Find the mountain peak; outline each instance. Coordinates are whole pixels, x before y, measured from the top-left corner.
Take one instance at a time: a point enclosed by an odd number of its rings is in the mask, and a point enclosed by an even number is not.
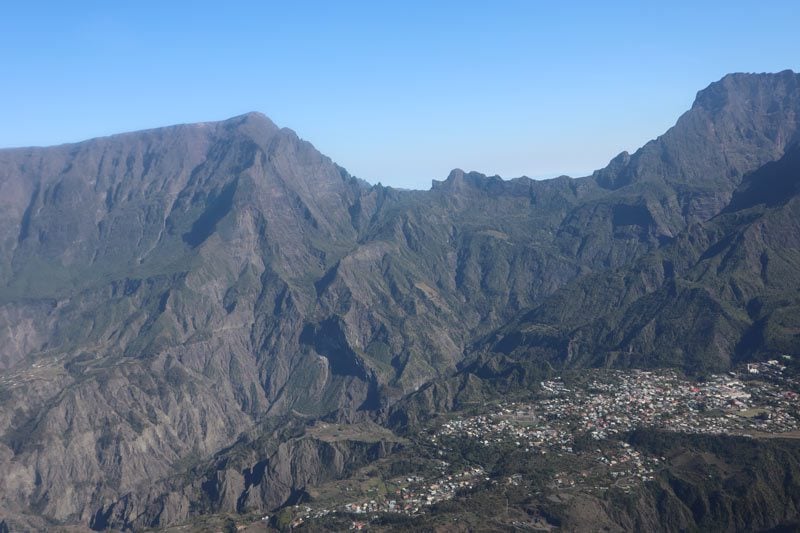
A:
[[[459,168],[456,168],[451,171],[445,181],[452,182],[457,182],[464,179],[465,171]]]
[[[662,181],[691,183],[708,189],[714,207],[703,215],[711,215],[725,205],[723,199],[733,192],[742,176],[768,162],[780,158],[788,145],[800,138],[800,74],[786,70],[775,74],[763,73],[757,74],[741,73],[729,74],[698,92],[691,109],[682,115],[673,128],[630,155],[623,153],[612,160],[607,167],[592,174],[598,184],[604,188],[613,189],[645,181]]]
[[[797,92],[800,82],[800,75],[790,70],[785,70],[778,73],[731,73],[698,92],[692,109],[703,108],[712,113],[718,113],[724,109],[746,106],[750,108],[764,101],[768,105],[775,100]]]
[[[276,124],[263,113],[253,111],[230,118],[219,123],[225,130],[236,130],[255,138],[260,138],[271,137],[281,129]]]
[[[256,111],[252,111],[239,115],[237,115],[223,121],[224,122],[236,122],[238,123],[251,122],[269,124],[275,125],[266,115],[260,112]]]
[[[447,191],[449,193],[481,192],[498,193],[504,190],[505,181],[497,175],[489,176],[476,171],[472,171],[466,172],[459,168],[452,170],[444,181],[433,180],[432,185],[433,190]]]

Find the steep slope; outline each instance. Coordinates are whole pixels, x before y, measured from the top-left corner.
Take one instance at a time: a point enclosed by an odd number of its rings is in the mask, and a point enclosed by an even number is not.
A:
[[[401,193],[376,188],[361,199],[361,209],[370,202],[380,203],[380,211],[372,216],[362,231],[360,246],[338,262],[318,285],[319,303],[315,314],[320,325],[313,330],[326,338],[337,337],[364,362],[389,389],[384,392],[390,397],[412,390],[430,378],[450,369],[460,360],[467,340],[476,330],[487,329],[510,318],[516,312],[581,273],[581,267],[573,259],[563,256],[554,244],[552,232],[567,210],[578,200],[571,181],[565,178],[540,184],[524,178],[510,182],[455,170],[448,179],[427,193]],[[535,195],[552,197],[545,210],[537,208]]]
[[[22,232],[5,240],[4,340],[3,364],[14,367],[3,374],[2,449],[4,478],[17,481],[3,485],[3,506],[28,508],[51,519],[88,522],[98,503],[170,473],[178,461],[192,455],[203,457],[232,442],[268,410],[294,370],[316,364],[313,356],[296,349],[304,308],[313,305],[313,280],[341,250],[354,246],[356,233],[349,221],[348,202],[363,187],[289,130],[279,130],[263,116],[252,114],[217,124],[186,126],[113,137],[54,149],[3,152],[3,190],[30,188],[27,210],[4,211],[6,229],[21,220]],[[347,405],[347,399],[329,398],[338,391],[358,397],[358,386],[334,380],[326,402]],[[311,401],[320,401],[308,388],[304,392]],[[63,169],[60,157],[71,154]]]
[[[748,174],[723,211],[708,222],[692,225],[667,246],[637,261],[633,266],[590,276],[565,286],[528,313],[489,338],[485,346],[491,351],[523,358],[543,358],[558,366],[590,365],[679,366],[695,372],[720,371],[740,361],[800,353],[800,225],[800,146],[793,144],[782,158]]]

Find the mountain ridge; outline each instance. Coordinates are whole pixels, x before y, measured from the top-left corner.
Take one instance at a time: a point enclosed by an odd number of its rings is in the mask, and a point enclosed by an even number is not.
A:
[[[509,180],[456,169],[425,191],[407,191],[360,182],[293,132],[254,112],[219,122],[177,126],[46,148],[0,149],[0,473],[16,482],[0,489],[0,507],[16,514],[40,514],[57,523],[132,524],[135,513],[172,497],[162,518],[150,512],[135,527],[165,525],[188,517],[198,478],[178,483],[187,463],[200,464],[271,421],[291,417],[345,421],[410,419],[408,405],[448,409],[463,395],[490,389],[522,367],[532,380],[540,366],[677,365],[691,371],[718,369],[786,347],[794,351],[791,309],[772,293],[791,289],[793,240],[787,238],[795,202],[773,205],[753,203],[765,194],[752,180],[792,183],[800,117],[799,75],[786,71],[776,75],[736,75],[711,84],[668,132],[631,154],[621,154],[589,177]],[[312,451],[288,449],[272,459],[276,474],[260,487],[262,503],[274,506],[299,489],[285,469],[287,464],[309,465],[304,478],[321,480]],[[682,308],[699,317],[708,309],[720,310],[709,323],[710,341],[702,339],[703,327],[685,336],[699,354],[670,355],[661,348],[682,330],[674,318]],[[766,246],[766,276],[747,282]],[[790,244],[785,252],[758,235],[758,227]],[[125,511],[109,511],[122,497],[137,503]],[[141,491],[148,482],[166,492]],[[747,298],[734,295],[732,279]]]

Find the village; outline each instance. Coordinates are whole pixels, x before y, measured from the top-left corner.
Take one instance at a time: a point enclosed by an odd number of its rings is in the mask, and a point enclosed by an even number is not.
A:
[[[798,393],[799,383],[782,375],[784,368],[776,359],[763,363],[749,364],[740,372],[711,376],[701,382],[680,378],[674,370],[632,371],[607,370],[590,372],[587,380],[578,387],[570,388],[560,379],[541,382],[541,394],[531,402],[500,403],[494,411],[469,418],[448,421],[431,437],[434,442],[444,436],[463,435],[487,444],[513,438],[516,444],[536,454],[554,450],[571,452],[571,443],[578,432],[588,432],[596,440],[605,439],[638,428],[655,428],[687,433],[735,434],[791,432],[798,429]]]
[[[780,434],[791,436],[800,428],[798,402],[799,380],[784,374],[786,360],[747,364],[736,371],[697,380],[683,377],[673,370],[594,370],[586,372],[578,379],[556,378],[541,382],[537,393],[529,399],[488,405],[472,416],[455,413],[422,433],[422,444],[438,454],[435,471],[388,480],[386,493],[328,505],[322,503],[296,506],[292,515],[292,528],[334,514],[353,516],[351,529],[364,529],[381,514],[419,515],[436,504],[473,489],[500,485],[512,487],[526,485],[522,474],[493,476],[480,464],[456,467],[443,459],[455,453],[456,444],[467,442],[488,448],[494,446],[512,450],[563,466],[539,489],[555,494],[582,491],[602,493],[613,487],[627,492],[637,485],[654,479],[667,460],[663,457],[645,455],[623,439],[631,430],[646,428],[688,434],[736,435],[744,438]]]
[[[551,489],[577,488],[604,491],[613,486],[625,489],[652,479],[666,458],[645,456],[622,440],[625,434],[635,429],[646,428],[688,434],[734,435],[746,437],[776,435],[794,436],[800,426],[799,381],[782,374],[786,367],[776,359],[761,363],[748,364],[737,372],[711,376],[700,381],[682,378],[673,370],[598,370],[588,372],[583,380],[568,386],[561,378],[540,382],[540,391],[532,400],[502,403],[484,413],[466,418],[454,418],[444,423],[430,435],[431,443],[445,448],[455,439],[466,438],[485,446],[511,445],[524,452],[537,455],[571,456],[575,468],[557,473],[549,485]],[[576,438],[588,435],[597,445],[574,450]]]

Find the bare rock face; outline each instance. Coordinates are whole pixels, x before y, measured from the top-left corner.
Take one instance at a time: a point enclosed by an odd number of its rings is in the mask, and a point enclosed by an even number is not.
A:
[[[626,363],[615,354],[602,361],[587,356],[600,346],[606,353],[653,348],[657,332],[681,330],[655,307],[633,306],[639,296],[669,289],[669,280],[690,271],[685,258],[700,254],[734,226],[750,233],[753,243],[768,243],[758,228],[778,228],[777,214],[746,230],[732,219],[759,193],[757,170],[787,154],[798,139],[799,75],[785,72],[773,75],[731,75],[700,92],[695,104],[671,130],[633,154],[622,154],[591,177],[535,181],[525,178],[510,180],[457,170],[425,192],[370,186],[352,176],[293,133],[255,112],[225,121],[169,127],[47,148],[0,149],[0,477],[0,511],[35,528],[61,523],[138,528],[175,523],[194,513],[278,506],[306,486],[342,475],[350,465],[386,452],[380,446],[296,439],[262,429],[278,420],[386,420],[392,408],[419,389],[428,404],[448,409],[456,395],[481,388],[463,368],[503,371],[495,358],[474,359],[477,352],[581,364]],[[759,314],[745,318],[719,304],[725,317],[702,352],[722,366],[759,349],[758,333],[741,340]],[[708,284],[708,291],[682,292],[669,309],[701,311],[733,287],[695,272],[691,282]],[[233,468],[216,462],[246,435],[270,443],[249,447]],[[791,277],[790,260],[768,257],[765,276]],[[602,276],[622,279],[638,275],[627,294]],[[695,364],[690,356],[649,361],[653,364]],[[771,283],[742,289],[752,301]],[[759,248],[753,245],[742,263],[752,267]]]

